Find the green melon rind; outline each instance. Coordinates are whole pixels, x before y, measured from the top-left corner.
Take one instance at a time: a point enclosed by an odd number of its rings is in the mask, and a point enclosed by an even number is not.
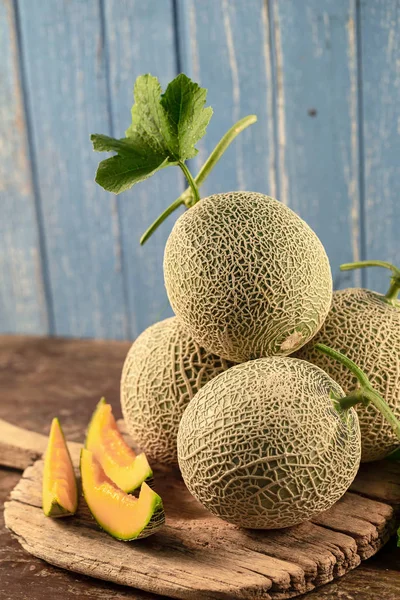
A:
[[[147,475],[145,479],[142,479],[138,485],[134,487],[127,491],[123,490],[128,494],[137,497],[139,496],[142,483],[145,482],[150,488],[154,490],[155,485],[154,474],[151,468]]]
[[[128,490],[125,493],[136,496],[138,496],[140,492],[140,488],[143,482],[145,482],[150,488],[154,489],[154,475],[152,469],[150,468],[145,478],[140,480],[140,483]]]
[[[325,371],[349,394],[359,387],[351,372],[343,365],[315,349],[315,343],[321,343],[340,351],[357,364],[366,374],[374,387],[383,397],[399,420],[400,416],[400,302],[394,305],[387,302],[384,296],[375,292],[360,288],[349,288],[333,292],[332,306],[322,327],[315,337],[295,355],[314,364]],[[399,442],[391,426],[376,408],[371,404],[367,407],[360,405],[356,407],[360,424],[362,444],[362,463],[383,459],[399,447]]]
[[[186,407],[197,391],[209,381],[235,364],[206,351],[197,344],[185,330],[176,317],[171,317],[155,324],[145,330],[135,341],[129,351],[124,364],[121,379],[121,406],[126,426],[131,436],[150,459],[166,464],[177,464],[177,451],[176,442],[180,420]]]
[[[319,239],[309,226],[289,208],[271,197],[252,192],[231,192],[206,197],[178,218],[166,243],[164,255],[164,276],[167,293],[174,313],[194,340],[208,351],[237,363],[266,356],[291,354],[312,338],[322,325],[330,307],[332,296],[332,279],[328,257]]]
[[[66,509],[60,504],[56,500],[52,502],[50,508],[47,512],[43,510],[45,516],[53,518],[60,518],[69,516],[73,516],[76,512],[78,507],[78,487],[74,467],[62,427],[60,421],[58,417],[55,418],[59,426],[60,431],[64,441],[65,446],[72,468],[74,475],[76,491],[76,497],[73,511],[72,512]]]
[[[141,485],[144,482],[148,484],[153,490],[154,486],[154,474],[152,469],[149,464],[149,469],[144,479],[139,480],[135,486],[130,489],[124,492],[135,496],[139,494]],[[85,440],[84,447],[88,450],[88,438],[90,433],[91,427],[101,407],[107,404],[106,400],[103,396],[98,403],[94,412],[93,413],[87,429],[87,434]]]
[[[43,511],[46,517],[59,518],[74,515],[77,509],[77,505],[73,512],[71,512],[66,509],[61,505],[57,502],[53,501],[48,512],[44,511]]]
[[[165,524],[165,513],[161,497],[157,494],[154,499],[149,518],[142,529],[138,533],[133,533],[128,537],[122,537],[105,526],[97,517],[86,498],[83,481],[81,465],[82,457],[82,452],[81,450],[80,461],[80,465],[82,485],[82,493],[91,514],[94,519],[100,528],[115,539],[126,542],[132,541],[148,537],[152,535]]]
[[[165,524],[165,513],[161,497],[157,495],[157,498],[154,504],[152,517],[147,524],[145,529],[141,532],[137,539],[141,539],[152,535]]]

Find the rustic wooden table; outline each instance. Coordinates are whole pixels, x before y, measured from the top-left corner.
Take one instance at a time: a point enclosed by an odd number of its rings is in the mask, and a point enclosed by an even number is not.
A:
[[[82,441],[85,428],[96,402],[102,394],[113,404],[115,414],[120,417],[119,398],[119,379],[123,361],[129,346],[127,342],[106,342],[13,336],[1,336],[0,341],[0,417],[22,427],[46,434],[53,416],[59,415],[68,439]],[[1,510],[0,517],[0,600],[39,600],[57,597],[67,600],[82,598],[101,600],[121,600],[127,598],[141,600],[159,600],[156,596],[70,573],[53,567],[26,553],[5,528]],[[400,549],[396,550],[395,541],[391,540],[376,556],[339,580],[306,595],[306,600],[400,600]],[[0,505],[20,478],[21,473],[1,468],[0,473]]]

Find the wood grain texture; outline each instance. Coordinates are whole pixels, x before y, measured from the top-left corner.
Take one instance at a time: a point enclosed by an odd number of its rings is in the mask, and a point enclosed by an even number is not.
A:
[[[36,219],[35,197],[31,175],[31,168],[21,82],[17,33],[13,0],[3,0],[0,4],[0,82],[0,204],[1,208],[0,229],[0,330],[9,332],[44,333],[48,331],[47,309],[43,283],[39,235]]]
[[[398,476],[398,463],[387,461],[381,461],[378,463],[373,463],[375,468],[371,470],[370,463],[363,463],[360,467],[357,478],[352,484],[351,489],[355,492],[373,499],[379,499],[379,497],[385,497],[389,503],[395,502],[400,492],[400,480]]]
[[[115,199],[120,233],[120,261],[123,269],[130,338],[135,338],[147,327],[157,321],[172,315],[164,286],[162,264],[164,245],[175,219],[171,216],[142,248],[139,243],[142,233],[183,190],[183,181],[176,167],[159,172],[151,179]],[[133,84],[138,75],[148,72],[158,77],[164,89],[177,73],[174,37],[174,29],[172,0],[145,0],[105,0],[105,31],[108,54],[110,111],[112,122],[113,136],[122,137],[130,122],[130,112],[133,101]]]
[[[39,11],[37,3],[26,0],[19,0],[19,7],[23,60],[25,65],[28,105],[32,126],[34,158],[44,232],[54,320],[52,333],[69,335],[122,338],[127,336],[126,310],[123,293],[123,281],[119,257],[119,235],[116,231],[112,197],[93,182],[99,156],[92,152],[89,136],[93,131],[109,132],[104,44],[99,2],[42,0]]]
[[[359,187],[358,80],[356,24],[356,0],[308,0],[305,5],[294,0],[271,0],[275,36],[274,40],[276,64],[279,141],[279,179],[280,199],[299,213],[318,234],[326,249],[331,262],[335,287],[349,287],[352,283],[361,281],[360,274],[341,274],[338,268],[341,263],[356,260],[360,257],[360,232],[361,224]]]
[[[102,341],[16,336],[0,336],[0,418],[26,429],[34,429],[39,433],[48,435],[52,418],[58,416],[69,440],[82,440],[82,434],[99,399],[103,396],[113,405],[114,413],[118,418],[121,414],[119,399],[119,382],[124,360],[130,346],[129,342]]]
[[[41,434],[20,428],[5,421],[0,418],[0,465],[18,469],[24,469],[29,465],[42,456],[47,446],[47,438]]]
[[[1,336],[0,344],[0,416],[9,421],[35,431],[42,431],[46,440],[53,416],[58,415],[61,419],[64,431],[69,439],[81,440],[93,409],[102,393],[114,404],[114,413],[119,415],[119,380],[123,361],[129,347],[127,342],[97,342],[81,340],[61,340],[16,336]],[[3,502],[21,477],[20,472],[0,468],[0,600],[44,600],[51,597],[67,600],[85,599],[92,600],[158,600],[159,596],[123,587],[53,567],[27,553],[4,527]]]
[[[380,571],[376,569],[378,557],[372,559],[366,562],[346,576],[305,596],[303,600],[399,600],[399,593],[400,583],[397,572],[391,566],[391,557],[398,552],[394,540],[392,544],[388,544],[386,548],[387,552]]]
[[[365,238],[367,258],[376,258],[393,262],[398,265],[400,261],[399,225],[400,221],[400,85],[400,3],[396,0],[376,0],[372,2],[363,0],[360,4],[360,23],[363,99],[363,117],[365,202]],[[388,287],[388,275],[383,269],[369,269],[367,275],[368,287],[384,293]]]
[[[167,517],[167,525],[143,544],[121,544],[98,530],[82,498],[76,517],[65,522],[45,518],[41,508],[41,489],[43,461],[39,460],[25,470],[21,480],[11,494],[11,501],[5,504],[5,523],[29,552],[53,564],[77,572],[167,596],[185,599],[246,599],[263,594],[265,598],[290,598],[310,590],[344,574],[372,555],[384,544],[395,529],[397,521],[394,509],[381,498],[381,503],[349,492],[329,510],[315,518],[312,523],[270,532],[242,530],[225,523],[207,512],[187,491],[177,470],[155,465],[155,486],[163,499]],[[81,444],[69,443],[69,448],[78,478]],[[400,505],[400,492],[395,501]],[[396,465],[399,478],[400,465]]]
[[[240,134],[202,188],[202,196],[224,191],[247,190],[276,195],[274,127],[273,122],[273,83],[269,36],[269,17],[266,3],[262,0],[222,0],[218,2],[211,0],[178,0],[178,36],[180,44],[181,68],[208,90],[208,103],[214,108],[214,115],[209,125],[206,137],[199,145],[200,151],[198,158],[194,161],[197,168],[202,164],[219,139],[238,119],[250,114],[258,115],[258,122]]]
[[[50,597],[65,600],[126,600],[158,600],[159,596],[126,588],[60,569],[55,568],[48,564],[28,554],[4,526],[4,503],[10,491],[17,483],[21,476],[19,472],[0,468],[0,600],[46,600]]]
[[[120,415],[119,400],[119,380],[123,361],[130,344],[124,342],[101,342],[16,336],[1,336],[0,344],[0,417],[15,424],[47,435],[53,415],[60,416],[67,439],[81,440],[93,409],[102,393],[113,405],[115,414]],[[159,596],[126,588],[55,568],[28,554],[0,523],[0,600],[41,600],[49,597],[61,597],[66,600],[80,598],[121,600],[126,598],[159,600]],[[308,594],[309,600],[399,600],[400,578],[400,556],[393,539],[379,553],[346,575]],[[289,538],[284,557],[291,563],[292,546],[307,571],[314,574],[318,564],[325,574],[334,569],[332,565],[339,558],[336,568],[345,561],[336,544],[332,544],[329,556],[324,556],[321,550],[316,562],[310,556],[310,546]],[[0,503],[20,477],[20,473],[0,469]],[[393,471],[389,477],[391,494],[398,494],[399,477]],[[375,478],[377,490],[383,485],[379,472]],[[312,546],[315,553],[318,536]],[[363,476],[368,480],[368,466]],[[340,540],[344,534],[337,532]],[[359,492],[365,496],[365,489]],[[380,472],[384,465],[379,465]]]

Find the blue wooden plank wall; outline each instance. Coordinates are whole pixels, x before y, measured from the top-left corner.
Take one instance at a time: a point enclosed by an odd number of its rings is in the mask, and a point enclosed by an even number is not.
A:
[[[167,221],[143,248],[139,246],[139,236],[161,211],[183,191],[184,182],[179,172],[169,169],[117,198],[103,191],[93,181],[99,156],[92,152],[88,134],[95,131],[121,137],[129,122],[133,83],[138,74],[149,72],[158,76],[164,86],[181,70],[209,89],[208,99],[215,111],[206,137],[200,144],[200,153],[191,166],[196,171],[223,133],[238,119],[250,113],[258,114],[258,123],[242,133],[204,185],[203,194],[242,188],[271,194],[293,208],[316,230],[329,253],[336,287],[364,284],[384,292],[388,275],[376,271],[340,274],[339,263],[362,258],[379,258],[400,264],[400,0],[107,0],[0,0],[0,331],[110,338],[134,338],[148,325],[171,314],[163,285],[162,266],[163,245],[175,219]]]
[[[27,126],[23,108],[23,95],[19,65],[19,54],[16,29],[15,15],[10,3],[0,2],[0,9],[0,108],[0,310],[0,328],[4,331],[39,333],[48,330],[48,317],[44,286],[39,231],[33,181],[29,155]]]

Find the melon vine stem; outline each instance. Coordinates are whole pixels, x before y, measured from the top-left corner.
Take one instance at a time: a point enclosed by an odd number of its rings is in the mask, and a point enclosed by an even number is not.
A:
[[[382,267],[387,269],[392,272],[392,276],[390,281],[390,285],[389,289],[385,295],[385,297],[390,303],[395,304],[397,300],[400,290],[400,269],[390,263],[385,261],[375,260],[370,260],[366,261],[362,261],[351,263],[342,264],[339,268],[343,271],[351,270],[359,268],[374,267]]]
[[[371,402],[385,418],[391,426],[398,439],[400,440],[400,422],[396,417],[388,405],[379,393],[375,391],[371,383],[365,374],[356,364],[343,354],[321,343],[316,343],[315,348],[333,359],[338,361],[348,368],[357,378],[360,385],[359,389],[346,396],[339,398],[335,396],[335,401],[339,404],[342,409],[348,409],[360,403],[366,406]]]
[[[180,167],[184,174],[188,182],[194,197],[194,203],[196,203],[201,200],[200,199],[200,195],[198,187],[191,173],[184,161],[180,161],[179,160],[178,165]]]
[[[257,121],[257,115],[249,115],[235,123],[219,141],[200,170],[197,176],[193,179],[188,169],[191,178],[196,187],[197,191],[204,182],[226,150],[236,137],[240,133],[249,126]],[[185,177],[187,178],[190,185],[172,204],[165,209],[146,231],[142,236],[139,243],[143,245],[167,217],[178,208],[184,204],[188,209],[200,200],[199,194],[196,194],[185,172]],[[183,163],[178,163],[181,168]]]

